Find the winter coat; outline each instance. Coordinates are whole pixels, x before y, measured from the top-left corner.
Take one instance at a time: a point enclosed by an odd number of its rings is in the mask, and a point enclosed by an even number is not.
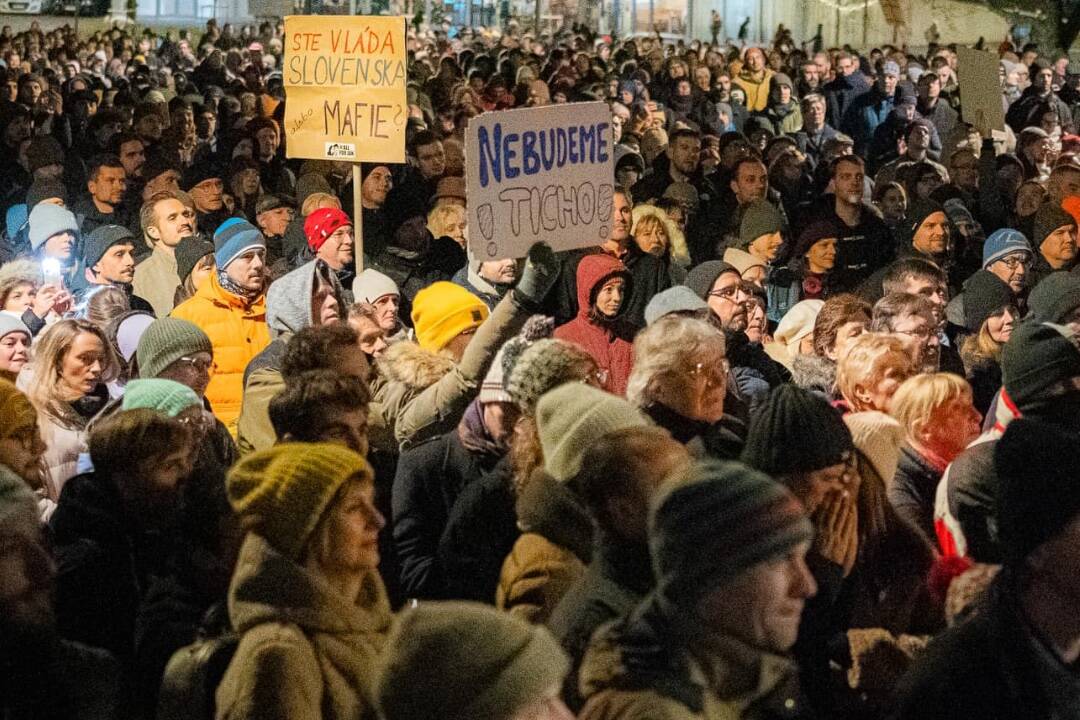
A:
[[[59,629],[65,638],[105,649],[126,664],[132,661],[134,650],[134,631],[139,603],[148,585],[150,576],[159,566],[164,550],[159,540],[140,530],[135,520],[126,515],[119,491],[109,478],[90,472],[72,478],[65,487],[59,503],[49,522],[57,566],[55,607]]]
[[[523,532],[503,564],[495,600],[496,606],[531,622],[543,623],[574,582],[583,575],[592,553],[593,530],[592,521],[586,509],[567,487],[542,472],[536,472],[524,488],[517,502],[518,525]]]
[[[503,455],[493,452],[479,452],[465,447],[457,429],[404,451],[399,458],[392,494],[394,541],[401,569],[401,583],[406,596],[424,599],[437,599],[445,596],[444,573],[438,558],[438,546],[451,509],[466,486],[493,471]]]
[[[581,577],[572,584],[547,620],[546,625],[571,658],[572,668],[564,683],[563,694],[572,710],[579,711],[583,703],[578,691],[577,672],[594,631],[599,627],[630,613],[654,586],[653,572],[648,548],[643,544],[637,545],[600,533],[593,559]]]
[[[631,276],[629,295],[625,298],[621,316],[635,328],[644,328],[644,309],[654,295],[672,286],[670,268],[660,259],[641,251],[631,238],[624,255],[620,258]],[[554,316],[557,324],[567,323],[577,318],[580,309],[579,294],[577,287],[577,273],[579,264],[583,258],[593,254],[604,254],[598,247],[593,249],[570,251],[562,254],[560,275],[555,287],[548,296],[546,314]],[[699,199],[705,204],[705,199],[699,191]]]
[[[914,666],[898,685],[892,718],[896,720],[1004,720],[1014,718],[1045,720],[1080,717],[1080,679],[1032,630],[1009,584],[1016,582],[1004,570],[992,583],[984,609],[933,640]]]
[[[746,97],[746,109],[752,112],[765,110],[768,102],[772,84],[772,78],[775,73],[771,69],[765,68],[757,78],[751,71],[745,69],[732,79],[733,83],[744,90]]]
[[[224,290],[215,274],[211,274],[194,295],[172,311],[171,316],[190,321],[200,327],[210,338],[213,348],[213,368],[205,396],[210,402],[214,413],[235,437],[243,396],[243,374],[247,364],[269,344],[270,336],[266,321],[265,293],[250,301]]]
[[[652,402],[640,409],[658,426],[668,431],[675,440],[685,445],[694,457],[708,457],[725,460],[737,460],[741,454],[745,441],[747,430],[746,424],[734,416],[726,414],[716,423],[710,424],[704,421],[693,420],[658,402]]]
[[[497,306],[477,330],[457,364],[410,342],[394,343],[378,361],[379,372],[387,381],[374,394],[373,400],[381,417],[377,421],[393,431],[402,449],[447,432],[454,428],[468,405],[472,401],[498,350],[503,343],[518,332],[530,315],[529,311],[517,302],[512,291]]]
[[[152,306],[154,313],[158,318],[165,317],[173,310],[175,290],[180,283],[175,255],[163,250],[157,245],[152,253],[135,267],[132,289],[136,295],[143,298]]]
[[[933,465],[908,443],[902,448],[895,476],[888,485],[888,500],[899,516],[923,534],[929,542],[933,542],[935,538],[934,523],[934,498],[943,470]]]
[[[464,288],[483,301],[489,310],[493,310],[498,303],[511,289],[513,285],[499,285],[491,283],[480,276],[471,263],[460,270],[452,277],[452,282]]]
[[[217,720],[320,718],[331,719],[375,718],[372,685],[377,655],[382,652],[391,617],[382,582],[374,571],[365,577],[360,599],[352,606],[324,580],[281,554],[260,535],[250,533],[243,543],[229,593],[229,616],[234,630],[242,635],[238,647],[216,693]]]
[[[42,458],[46,470],[45,481],[45,496],[54,503],[59,501],[66,482],[77,474],[79,455],[87,451],[88,426],[93,418],[106,404],[109,399],[107,390],[104,385],[99,385],[94,393],[74,403],[58,403],[51,407],[38,408],[38,421],[39,431],[46,448]]]
[[[598,630],[592,639],[581,665],[579,685],[585,704],[578,716],[581,720],[790,720],[812,717],[802,697],[796,669],[791,659],[762,652],[734,638],[711,639],[712,656],[706,664],[689,652],[659,608],[654,596],[650,596],[627,616]]]
[[[625,395],[627,384],[633,365],[633,333],[619,321],[625,314],[621,308],[619,317],[611,320],[597,320],[593,307],[602,284],[616,276],[630,277],[624,265],[614,258],[607,255],[598,254],[583,257],[577,269],[578,314],[574,320],[557,328],[554,333],[554,338],[574,343],[583,348],[596,361],[600,371],[606,373],[603,389],[620,396]],[[628,297],[633,291],[632,283],[628,281],[623,303],[624,307]]]
[[[508,458],[504,457],[492,471],[466,486],[462,491],[450,511],[437,548],[437,564],[442,570],[446,597],[490,604],[495,597],[503,563],[521,534],[518,526],[512,482],[512,469]]]

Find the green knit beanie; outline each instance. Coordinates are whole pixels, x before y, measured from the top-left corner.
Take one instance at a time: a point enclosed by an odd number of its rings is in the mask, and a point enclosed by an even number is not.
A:
[[[508,720],[527,705],[542,699],[553,689],[560,686],[570,667],[565,654],[546,628],[529,624],[511,615],[477,603],[453,602],[425,602],[400,614],[391,631],[375,684],[377,700],[382,716],[390,720]]]
[[[252,520],[257,532],[281,553],[292,560],[299,560],[305,545],[340,488],[351,478],[358,477],[365,482],[373,482],[373,474],[366,460],[358,454],[342,446],[329,443],[281,443],[268,449],[244,456],[230,471],[225,485],[230,503],[240,517]]]
[[[646,426],[651,423],[637,409],[624,399],[580,382],[568,382],[540,397],[536,411],[536,425],[543,452],[545,471],[558,482],[567,483],[580,472],[583,454],[590,445],[608,433],[625,428]]]
[[[567,382],[584,379],[588,372],[596,367],[595,360],[583,349],[572,343],[556,339],[541,339],[532,344],[517,359],[505,382],[506,388],[512,399],[527,414],[532,415],[541,396],[553,388]]]
[[[783,485],[739,462],[704,460],[695,462],[666,482],[654,500],[649,522],[649,543],[660,600],[667,604],[688,607],[706,592],[756,565],[784,555],[797,545],[812,538],[813,530],[801,503]]]
[[[166,316],[151,323],[140,338],[137,348],[136,355],[140,376],[144,378],[154,378],[179,359],[200,352],[213,353],[213,346],[207,334],[196,325],[186,320]]]
[[[142,408],[157,410],[173,418],[190,407],[201,407],[201,401],[192,389],[180,383],[168,379],[149,378],[132,380],[125,386],[122,407],[124,411]]]
[[[778,209],[768,201],[762,200],[754,200],[745,208],[740,226],[739,237],[739,249],[746,250],[754,240],[760,237],[781,231],[783,219]]]

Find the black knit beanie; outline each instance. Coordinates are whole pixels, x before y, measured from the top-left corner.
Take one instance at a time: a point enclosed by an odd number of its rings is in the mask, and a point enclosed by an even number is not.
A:
[[[1030,418],[1019,418],[1010,423],[994,449],[994,462],[1000,486],[1000,496],[998,512],[999,537],[1006,565],[1017,567],[1036,549],[1059,534],[1080,512],[1080,485],[1075,481],[1080,475],[1080,435],[1068,432],[1055,424]]]
[[[186,280],[200,260],[207,255],[212,255],[215,250],[214,244],[201,235],[183,237],[174,250],[177,263],[177,274],[182,284]]]
[[[1035,250],[1038,251],[1047,237],[1056,230],[1065,226],[1076,226],[1076,220],[1056,203],[1052,202],[1045,202],[1035,213],[1033,223],[1032,242]]]
[[[739,274],[737,269],[729,263],[717,260],[702,263],[691,270],[688,274],[684,284],[692,290],[702,299],[706,299],[717,278],[726,272],[732,272]]]
[[[945,212],[944,207],[939,203],[929,200],[920,200],[916,199],[909,207],[905,216],[905,224],[908,234],[913,237],[917,232],[919,228],[929,216],[937,212]]]
[[[1071,328],[1050,323],[1026,321],[1015,328],[1009,340],[1002,349],[1001,364],[1005,391],[1022,413],[1027,413],[1032,406],[1037,407],[1052,396],[1059,404],[1063,396],[1057,392],[1064,383],[1080,377],[1080,349]]]
[[[749,466],[776,477],[798,472],[812,472],[844,462],[854,449],[852,437],[840,415],[826,400],[811,392],[791,384],[783,384],[772,390],[751,421],[741,460]]]
[[[1014,305],[1016,301],[1010,287],[994,274],[986,270],[978,270],[963,285],[963,305],[965,317],[965,326],[971,333],[977,333],[986,320],[1007,306]]]

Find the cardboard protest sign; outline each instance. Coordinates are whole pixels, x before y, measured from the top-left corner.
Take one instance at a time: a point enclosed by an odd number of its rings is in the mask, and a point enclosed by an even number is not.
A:
[[[287,156],[293,158],[342,160],[349,161],[401,162],[405,161],[405,129],[407,120],[405,22],[404,17],[288,16],[285,20],[285,39],[283,77],[287,98],[284,127]]]
[[[999,77],[999,60],[996,54],[957,46],[958,59],[957,72],[964,121],[970,123],[980,130],[1005,132],[1005,114],[1002,97],[1001,83]]]
[[[613,171],[611,117],[607,104],[598,102],[484,113],[470,120],[466,134],[466,168],[470,257],[477,260],[525,257],[533,243],[544,240],[556,251],[600,245],[609,235],[612,211]]]

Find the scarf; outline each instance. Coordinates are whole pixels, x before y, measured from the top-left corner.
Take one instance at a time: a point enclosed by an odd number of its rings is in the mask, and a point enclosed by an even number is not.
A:
[[[248,290],[232,280],[223,269],[219,269],[217,277],[219,283],[223,289],[230,293],[246,299],[250,301],[257,297],[262,290]]]
[[[502,456],[508,451],[508,445],[505,441],[499,442],[492,438],[484,422],[482,405],[477,398],[467,408],[457,428],[458,436],[464,448],[473,453],[496,456]]]

